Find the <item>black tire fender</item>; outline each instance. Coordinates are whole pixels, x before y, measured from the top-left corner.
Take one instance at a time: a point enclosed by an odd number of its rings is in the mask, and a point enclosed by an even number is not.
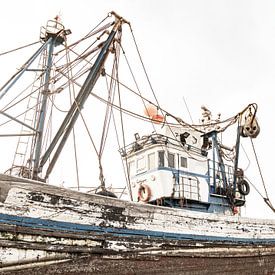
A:
[[[242,179],[240,180],[239,180],[237,184],[238,188],[238,189],[240,193],[241,194],[245,196],[249,194],[250,192],[250,187],[247,181],[243,179]]]

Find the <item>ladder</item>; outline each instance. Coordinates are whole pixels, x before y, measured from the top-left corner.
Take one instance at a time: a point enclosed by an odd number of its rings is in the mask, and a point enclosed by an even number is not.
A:
[[[35,135],[34,131],[23,125],[21,126],[20,135],[16,147],[11,169],[10,170],[10,174],[26,178],[30,178],[31,174],[33,155]],[[35,71],[35,76],[33,84],[31,88],[30,95],[27,102],[26,111],[24,114],[23,122],[33,128],[36,128],[37,116],[39,112],[40,92],[43,87],[43,73],[45,68],[47,53],[46,48],[41,55],[38,64],[39,69]]]

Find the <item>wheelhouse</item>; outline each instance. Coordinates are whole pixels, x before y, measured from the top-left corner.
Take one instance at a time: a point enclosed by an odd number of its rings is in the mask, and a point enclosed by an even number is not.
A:
[[[140,138],[138,134],[135,135],[135,141],[122,149],[120,151],[127,165],[129,180],[129,186],[133,201],[173,207],[185,207],[200,211],[212,212],[219,213],[232,212],[231,205],[228,196],[228,186],[233,186],[234,176],[234,163],[226,161],[219,156],[219,149],[221,145],[217,140],[217,132],[215,131],[205,134],[189,128],[165,126],[160,134],[155,133]],[[239,206],[243,205],[245,201],[245,197],[238,192],[235,199]]]

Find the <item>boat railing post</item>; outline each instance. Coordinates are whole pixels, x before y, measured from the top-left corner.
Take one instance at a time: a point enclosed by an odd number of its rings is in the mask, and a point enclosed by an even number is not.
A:
[[[233,187],[234,197],[236,193],[237,179],[238,162],[239,156],[240,140],[240,138],[242,130],[242,126],[238,125],[237,132],[237,136],[235,148],[235,159],[234,163],[233,180]]]
[[[213,147],[213,151],[216,151],[217,156],[218,160],[218,165],[221,171],[222,176],[223,186],[225,188],[229,188],[228,183],[226,175],[225,167],[224,162],[221,155],[220,148],[220,147],[217,140],[217,131],[213,131],[212,134]],[[215,179],[215,174],[214,177]],[[216,182],[215,183],[216,185]],[[216,186],[215,187],[216,189]]]
[[[213,174],[213,180],[214,192],[216,192],[216,157],[214,147],[213,149],[213,153],[212,151],[213,155],[213,160],[212,164],[213,162],[212,166],[214,167],[212,167],[213,171],[212,170]],[[213,141],[213,138],[212,139]]]

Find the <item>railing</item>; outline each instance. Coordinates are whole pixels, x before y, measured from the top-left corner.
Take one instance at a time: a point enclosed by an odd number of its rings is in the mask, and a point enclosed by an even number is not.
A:
[[[46,27],[41,27],[41,37],[45,37],[47,33],[56,34],[62,30],[64,30],[64,25],[59,22],[55,20],[48,20],[47,25]]]
[[[144,136],[132,143],[120,149],[119,151],[123,157],[127,156],[127,155],[138,151],[148,146],[159,144],[160,145],[167,145],[169,144],[177,147],[182,150],[186,150],[191,151],[194,153],[202,155],[203,154],[201,149],[197,147],[187,144],[182,144],[179,140],[166,136],[159,134],[153,134],[148,136]]]
[[[179,178],[179,182],[174,184],[174,198],[183,198],[187,199],[200,201],[201,197],[200,196],[200,192],[199,181],[197,178],[188,176],[180,176]]]
[[[210,183],[209,181],[210,187],[210,193],[218,194],[221,195],[225,195],[225,192],[228,187],[233,187],[234,171],[234,167],[226,164],[224,164],[224,176],[225,177],[223,177],[221,168],[218,162],[215,162],[211,160],[209,160],[209,169]],[[224,178],[226,179],[226,182],[224,182]]]

